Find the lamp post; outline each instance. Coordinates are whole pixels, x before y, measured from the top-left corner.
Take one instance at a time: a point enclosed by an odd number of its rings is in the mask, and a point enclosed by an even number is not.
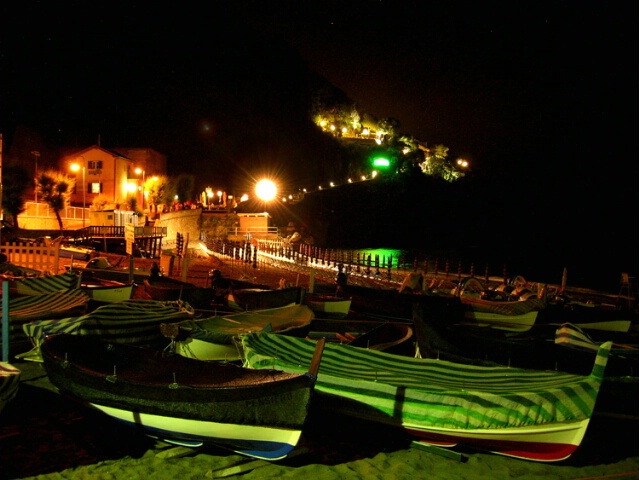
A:
[[[84,230],[86,222],[85,216],[86,206],[86,169],[84,165],[84,157],[80,157],[83,159],[83,163],[82,167],[75,163],[71,165],[71,170],[76,172],[82,168],[82,180],[83,198],[82,221]]]
[[[135,169],[136,174],[140,175],[140,172],[142,175],[142,210],[144,213],[145,205],[145,170],[144,170],[139,167]]]
[[[38,173],[38,159],[40,155],[40,151],[33,151],[30,153],[34,156],[35,160],[35,180],[37,183]],[[37,204],[38,199],[37,198],[37,186],[34,190],[35,196],[35,201]]]

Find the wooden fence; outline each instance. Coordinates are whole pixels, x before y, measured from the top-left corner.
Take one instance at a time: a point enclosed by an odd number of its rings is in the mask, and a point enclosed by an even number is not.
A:
[[[7,261],[14,265],[25,268],[57,275],[59,267],[59,260],[60,244],[57,242],[50,246],[36,245],[25,243],[12,242],[0,245],[0,252],[7,256]]]

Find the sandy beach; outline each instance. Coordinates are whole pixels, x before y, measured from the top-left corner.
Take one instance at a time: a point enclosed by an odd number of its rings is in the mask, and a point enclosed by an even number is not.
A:
[[[248,479],[279,478],[352,479],[374,478],[395,479],[429,478],[434,479],[538,479],[629,479],[639,477],[639,450],[636,435],[639,425],[636,418],[617,418],[595,414],[582,444],[570,459],[555,463],[538,463],[464,449],[455,449],[461,459],[433,453],[414,444],[400,432],[357,420],[328,415],[316,407],[311,410],[301,441],[290,457],[276,463],[256,460],[213,448],[188,449],[158,442],[59,395],[48,380],[40,363],[11,360],[23,373],[19,394],[0,414],[0,479],[36,478],[41,479],[118,479],[157,478],[161,479],[232,478],[241,476]],[[273,269],[248,270],[214,259],[200,259],[189,268],[189,278],[202,286],[211,268],[220,268],[227,277],[249,276],[261,282],[274,282],[285,276],[289,282],[303,281],[297,274]]]

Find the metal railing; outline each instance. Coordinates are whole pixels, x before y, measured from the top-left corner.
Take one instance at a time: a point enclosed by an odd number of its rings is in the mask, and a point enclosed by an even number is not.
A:
[[[39,218],[43,217],[50,218],[56,218],[55,212],[47,203],[33,202],[25,202],[25,211],[19,215],[23,218]],[[89,208],[68,206],[59,211],[62,221],[82,221],[83,217],[83,209],[85,214],[85,219],[89,220]]]

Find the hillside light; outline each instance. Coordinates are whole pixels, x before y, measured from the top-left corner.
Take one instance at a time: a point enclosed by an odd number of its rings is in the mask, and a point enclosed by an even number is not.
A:
[[[379,168],[388,168],[390,165],[390,161],[387,159],[383,157],[378,157],[373,160],[373,166]]]

